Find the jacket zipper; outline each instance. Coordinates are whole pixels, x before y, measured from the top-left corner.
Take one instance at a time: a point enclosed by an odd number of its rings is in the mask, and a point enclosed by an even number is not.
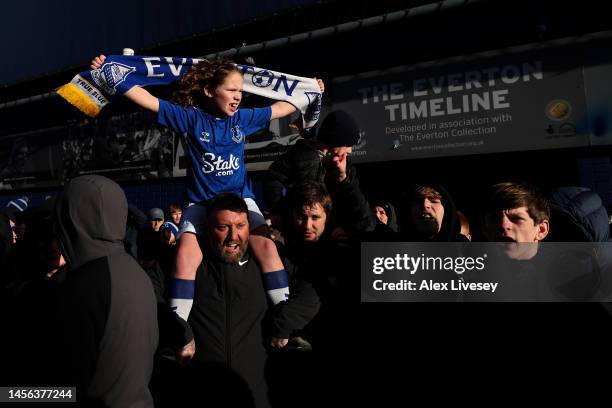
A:
[[[223,270],[224,280],[224,296],[226,308],[226,331],[225,335],[226,349],[226,360],[229,367],[233,366],[232,365],[231,352],[231,303],[230,294],[228,288],[228,271]],[[225,270],[227,267],[224,267]]]

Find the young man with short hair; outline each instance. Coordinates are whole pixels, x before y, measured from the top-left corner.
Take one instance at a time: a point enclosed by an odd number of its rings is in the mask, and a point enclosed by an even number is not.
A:
[[[526,183],[504,182],[492,185],[490,199],[486,211],[483,229],[485,237],[490,241],[507,243],[504,250],[510,258],[520,260],[531,259],[537,254],[538,248],[537,244],[547,236],[549,231],[550,207],[549,203],[545,196],[535,187]],[[534,245],[524,245],[530,243]]]
[[[175,203],[171,203],[168,208],[168,209],[170,216],[170,221],[175,225],[180,228],[180,224],[182,216],[182,208],[179,204]]]

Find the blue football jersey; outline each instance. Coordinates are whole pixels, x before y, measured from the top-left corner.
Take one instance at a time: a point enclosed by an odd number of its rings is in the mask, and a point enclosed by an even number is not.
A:
[[[160,99],[158,118],[159,124],[169,128],[180,134],[184,134],[184,145],[186,156],[189,162],[187,170],[188,188],[187,194],[190,201],[197,203],[212,199],[217,194],[223,192],[233,192],[244,198],[255,198],[248,187],[246,166],[244,162],[244,145],[246,137],[266,127],[271,117],[271,107],[239,109],[233,116],[225,118],[219,118],[204,112],[200,108],[179,106]]]

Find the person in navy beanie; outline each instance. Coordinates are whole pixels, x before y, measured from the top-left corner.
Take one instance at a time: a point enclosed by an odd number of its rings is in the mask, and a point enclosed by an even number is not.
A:
[[[349,162],[349,156],[352,152],[352,146],[358,144],[360,137],[360,130],[358,124],[350,114],[340,109],[329,113],[322,121],[315,138],[301,139],[297,141],[295,145],[271,164],[268,172],[268,176],[264,181],[263,188],[268,211],[273,216],[272,223],[278,223],[278,215],[282,214],[287,203],[283,195],[283,191],[288,191],[294,186],[306,181],[316,181],[320,183],[326,183],[326,178],[335,177],[335,162],[346,163],[343,167],[352,175],[355,171],[353,167]]]
[[[4,212],[9,218],[10,226],[13,231],[13,239],[14,243],[17,239],[22,239],[23,237],[25,227],[25,223],[17,218],[21,218],[17,215],[21,214],[28,209],[28,204],[29,200],[27,196],[25,196],[10,201],[6,206]]]
[[[316,137],[316,140],[320,143],[330,148],[333,147],[350,147],[358,143],[360,131],[358,125],[350,114],[342,110],[336,110],[328,114],[322,122]]]
[[[5,211],[14,222],[16,213],[25,211],[28,207],[29,198],[26,196],[12,200],[6,205],[6,209]]]

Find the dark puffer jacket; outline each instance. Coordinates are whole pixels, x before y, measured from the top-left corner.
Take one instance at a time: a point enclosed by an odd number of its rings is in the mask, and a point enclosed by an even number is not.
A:
[[[270,165],[268,176],[264,182],[263,188],[265,201],[269,209],[275,213],[282,213],[281,208],[283,196],[283,188],[289,190],[292,186],[300,182],[308,180],[317,181],[323,183],[325,176],[325,169],[322,163],[319,150],[315,147],[314,142],[300,139],[296,143],[291,149],[281,156]]]
[[[545,241],[554,242],[590,242],[592,246],[591,256],[581,259],[579,268],[572,266],[575,271],[572,275],[574,293],[587,294],[580,297],[574,296],[573,299],[602,300],[612,298],[612,254],[610,250],[610,236],[607,212],[598,194],[584,187],[561,187],[552,191],[549,195],[551,209],[550,232]]]
[[[333,215],[336,225],[340,226],[350,234],[361,234],[367,231],[372,231],[375,226],[375,218],[365,197],[361,191],[355,166],[351,164],[350,157],[347,157],[347,177],[341,182],[337,182],[326,177],[326,170],[319,152],[311,141],[299,140],[289,151],[277,159],[270,167],[268,177],[264,183],[264,193],[268,207],[272,213],[287,215],[289,205],[282,195],[284,187],[289,190],[300,183],[306,181],[314,181],[324,184],[329,192],[333,203]]]
[[[608,215],[599,195],[587,188],[581,187],[561,187],[552,191],[549,196],[551,208],[551,221],[550,233],[546,241],[583,242],[605,242],[610,240],[609,232]]]

